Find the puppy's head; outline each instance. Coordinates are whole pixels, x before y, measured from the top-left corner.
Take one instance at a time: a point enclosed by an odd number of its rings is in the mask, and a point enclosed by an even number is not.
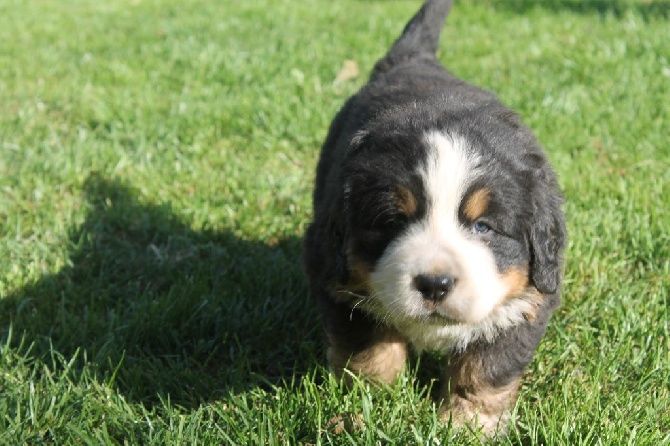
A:
[[[484,320],[504,301],[521,296],[532,286],[545,295],[557,292],[561,273],[561,254],[564,242],[564,226],[554,176],[531,134],[517,126],[498,123],[488,132],[474,132],[465,127],[457,127],[452,130],[419,129],[390,131],[362,131],[353,138],[343,175],[347,241],[346,256],[350,273],[359,287],[363,287],[382,317],[476,324]]]

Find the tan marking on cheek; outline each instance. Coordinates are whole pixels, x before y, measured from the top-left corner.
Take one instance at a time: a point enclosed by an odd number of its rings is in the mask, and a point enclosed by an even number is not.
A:
[[[369,293],[370,291],[370,280],[371,268],[364,262],[354,256],[349,256],[349,271],[350,275],[348,285],[347,283],[347,288],[353,291]]]
[[[352,254],[348,254],[348,279],[346,283],[339,283],[334,285],[330,290],[337,301],[344,302],[355,300],[358,298],[369,295],[371,291],[370,277],[371,269],[369,265]]]
[[[477,190],[467,198],[464,208],[464,214],[470,221],[474,221],[481,217],[487,210],[490,202],[490,190],[487,188],[483,188]]]
[[[524,317],[527,321],[532,322],[536,320],[538,315],[539,310],[545,298],[545,296],[541,293],[536,288],[532,286],[528,286],[526,289],[525,296],[526,300],[532,303],[532,308],[528,311],[524,312]]]
[[[500,277],[503,283],[507,286],[508,290],[506,294],[506,298],[518,297],[525,293],[529,280],[529,271],[527,266],[522,267],[513,267],[503,272]]]
[[[501,280],[505,283],[508,288],[506,295],[506,299],[519,298],[531,303],[532,307],[523,314],[525,319],[531,322],[536,319],[540,307],[544,299],[544,295],[538,291],[535,287],[529,284],[529,271],[527,266],[522,267],[514,267],[507,270],[500,275]]]
[[[399,186],[396,190],[395,202],[396,206],[400,213],[408,217],[412,216],[417,212],[418,204],[415,195],[411,191],[405,187]]]

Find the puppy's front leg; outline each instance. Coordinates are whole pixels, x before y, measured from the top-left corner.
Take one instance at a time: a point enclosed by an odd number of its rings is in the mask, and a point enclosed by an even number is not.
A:
[[[343,304],[331,301],[322,306],[322,316],[329,344],[327,356],[330,369],[335,376],[341,377],[345,369],[362,376],[386,383],[391,383],[405,367],[407,356],[407,343],[394,329],[381,324],[363,312],[350,308]]]
[[[492,379],[493,370],[488,369],[492,365],[485,363],[480,352],[470,352],[466,352],[452,357],[447,368],[447,381],[442,392],[444,400],[442,410],[442,416],[444,421],[451,419],[454,426],[461,426],[469,424],[476,428],[481,428],[483,433],[488,436],[504,435],[510,416],[510,412],[516,402],[520,380],[520,374],[496,380]]]
[[[362,376],[386,383],[392,383],[404,368],[407,357],[407,344],[392,333],[382,332],[375,334],[371,339],[361,350],[355,351],[344,348],[336,343],[331,343],[328,352],[328,362],[334,374],[339,377],[345,369]]]

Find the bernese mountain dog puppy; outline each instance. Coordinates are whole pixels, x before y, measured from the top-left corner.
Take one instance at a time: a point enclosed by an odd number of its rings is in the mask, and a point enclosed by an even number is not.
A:
[[[405,367],[408,348],[447,353],[441,411],[445,420],[480,427],[487,435],[503,434],[517,395],[521,377],[543,335],[553,310],[559,305],[563,257],[566,235],[557,180],[537,140],[516,114],[503,106],[493,94],[462,81],[445,70],[435,58],[440,32],[452,4],[447,0],[427,0],[386,55],[376,63],[368,83],[344,104],[331,125],[319,159],[314,195],[314,215],[305,237],[304,261],[310,289],[317,299],[328,342],[328,363],[335,376],[347,376],[344,371],[391,383]]]

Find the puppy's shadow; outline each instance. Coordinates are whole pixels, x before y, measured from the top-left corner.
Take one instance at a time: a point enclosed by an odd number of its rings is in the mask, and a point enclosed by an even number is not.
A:
[[[0,321],[2,328],[2,341],[6,342],[10,328],[13,344],[31,345],[30,356],[46,358],[55,350],[67,359],[77,355],[79,368],[89,362],[103,379],[114,377],[114,385],[130,400],[152,403],[167,395],[177,404],[192,407],[225,394],[259,386],[269,386],[309,372],[321,355],[319,324],[302,278],[299,259],[300,241],[297,237],[286,238],[270,245],[237,237],[232,232],[196,231],[186,226],[171,212],[170,207],[141,204],[132,188],[118,182],[94,176],[86,182],[85,191],[88,210],[85,222],[69,231],[69,264],[53,275],[48,275],[0,300]]]

